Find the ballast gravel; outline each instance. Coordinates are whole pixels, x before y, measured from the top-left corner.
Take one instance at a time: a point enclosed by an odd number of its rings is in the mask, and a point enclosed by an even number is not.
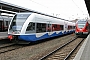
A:
[[[32,44],[28,46],[21,48],[11,51],[4,53],[0,54],[0,60],[37,60],[47,54],[55,49],[60,46],[74,38],[76,36],[74,34],[70,34],[70,35],[60,37],[50,40],[43,42],[35,44]]]

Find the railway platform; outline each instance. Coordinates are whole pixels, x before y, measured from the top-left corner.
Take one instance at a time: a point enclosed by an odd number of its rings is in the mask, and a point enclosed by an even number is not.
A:
[[[73,60],[90,60],[90,34],[89,34],[86,39],[82,46],[81,47]]]
[[[0,41],[2,39],[6,39],[8,36],[7,32],[0,32]]]

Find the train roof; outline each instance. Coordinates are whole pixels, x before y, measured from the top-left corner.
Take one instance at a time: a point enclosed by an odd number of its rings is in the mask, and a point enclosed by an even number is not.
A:
[[[71,21],[61,18],[54,16],[42,13],[38,12],[22,12],[18,13],[15,14],[19,14],[24,14],[22,13],[27,14],[25,13],[30,14],[34,13],[43,15],[55,18],[67,21],[71,22]],[[74,23],[73,21],[72,23]]]
[[[78,19],[76,23],[79,22],[85,22],[89,20],[85,19]]]
[[[87,19],[80,19],[77,21],[87,21]]]
[[[3,21],[3,20],[8,21],[10,21],[12,18],[12,16],[0,16],[0,20]]]

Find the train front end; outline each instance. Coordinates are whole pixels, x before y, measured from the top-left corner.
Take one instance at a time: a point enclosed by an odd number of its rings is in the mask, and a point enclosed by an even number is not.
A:
[[[18,40],[16,39],[20,39],[17,37],[21,35],[21,31],[24,24],[27,19],[30,15],[30,14],[21,13],[17,13],[13,18],[10,23],[8,30],[8,38],[12,41],[17,42]]]
[[[88,24],[87,20],[81,20],[77,22],[76,25],[75,34],[78,36],[83,36],[88,35]]]

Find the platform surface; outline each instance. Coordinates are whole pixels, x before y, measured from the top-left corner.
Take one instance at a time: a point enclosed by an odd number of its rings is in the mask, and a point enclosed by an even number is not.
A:
[[[0,40],[3,39],[7,38],[8,36],[7,32],[0,32]]]
[[[90,60],[90,34],[89,34],[81,47],[73,60]]]

